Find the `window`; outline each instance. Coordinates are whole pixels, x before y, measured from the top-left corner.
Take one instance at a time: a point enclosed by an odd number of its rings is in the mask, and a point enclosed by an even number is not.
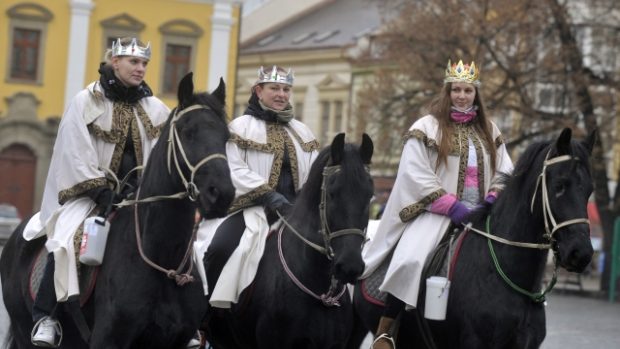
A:
[[[166,45],[165,66],[163,85],[163,93],[168,94],[176,94],[177,92],[178,82],[188,73],[190,68],[191,46],[169,44]]]
[[[334,130],[332,130],[336,133],[343,131],[342,127],[343,111],[343,102],[341,101],[335,101],[334,104]]]
[[[37,68],[39,56],[39,51],[41,32],[38,30],[32,30],[20,28],[15,28],[13,32],[13,37],[12,54],[10,78],[36,81],[37,77]]]
[[[160,73],[161,79],[160,92],[165,95],[171,95],[176,94],[179,82],[183,77],[187,73],[195,70],[195,58],[198,47],[198,40],[203,34],[203,29],[191,21],[179,19],[175,19],[162,24],[159,28],[163,38],[161,45],[162,48],[161,55],[164,59],[165,64],[162,63]]]
[[[112,43],[116,41],[118,38],[129,37],[134,37],[140,40],[140,32],[145,28],[144,24],[128,14],[122,14],[102,20],[100,23],[103,29],[103,38],[102,42],[103,44],[101,57],[103,57],[106,50],[112,47]],[[145,46],[148,42],[144,42]]]
[[[47,30],[47,24],[53,17],[50,11],[41,5],[30,3],[22,3],[14,6],[8,9],[7,14],[10,20],[9,25],[8,63],[6,71],[7,81],[11,82],[26,83],[42,83],[43,71],[43,55],[45,51],[45,41]]]
[[[328,134],[330,130],[330,102],[326,101],[321,101],[321,123],[320,144],[328,144],[329,142],[330,135]]]
[[[316,85],[320,95],[321,105],[321,123],[320,128],[322,131],[320,141],[321,144],[328,144],[337,133],[345,132],[348,124],[347,118],[348,114],[348,107],[346,103],[348,99],[350,86],[348,82],[345,78],[336,74],[331,74],[326,76]]]
[[[328,144],[335,135],[341,132],[345,132],[345,128],[343,124],[344,102],[340,100],[321,101],[321,125],[320,144]]]
[[[294,106],[294,112],[295,118],[299,121],[303,121],[303,110],[304,106],[303,102],[296,102]]]

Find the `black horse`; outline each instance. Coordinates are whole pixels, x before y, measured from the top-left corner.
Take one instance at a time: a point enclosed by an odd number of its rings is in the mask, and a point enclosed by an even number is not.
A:
[[[458,255],[453,259],[446,321],[423,320],[425,292],[421,289],[417,311],[403,312],[396,348],[538,348],[545,337],[544,295],[553,288],[553,281],[539,292],[543,279],[549,248],[553,251],[558,264],[569,271],[580,272],[590,263],[593,251],[590,241],[586,206],[593,189],[589,160],[594,142],[594,133],[584,142],[571,141],[571,129],[564,129],[556,141],[533,143],[520,157],[512,175],[505,178],[505,189],[494,204],[475,212],[469,217],[474,226],[463,237]],[[376,330],[382,307],[375,302],[369,302],[361,280],[354,290],[354,304],[357,320],[349,348],[358,348],[368,331]],[[495,238],[508,240],[499,242]]]
[[[184,348],[199,326],[207,307],[200,281],[182,285],[194,276],[187,258],[192,239],[196,208],[206,217],[224,217],[235,194],[225,154],[225,144],[229,138],[224,109],[225,86],[223,80],[211,95],[204,93],[195,95],[191,72],[179,83],[178,106],[172,112],[148,161],[137,196],[140,203],[119,209],[112,222],[103,263],[100,267],[94,292],[82,309],[84,322],[89,326],[80,332],[69,312],[60,310],[59,317],[64,328],[64,338],[60,347],[70,349],[88,348],[99,349],[124,348]],[[4,301],[11,320],[11,348],[34,348],[30,342],[30,332],[33,326],[31,315],[32,302],[28,289],[29,268],[44,244],[46,238],[40,238],[27,243],[22,237],[23,225],[14,232],[4,249],[0,264]],[[88,345],[82,337],[89,329],[91,333]]]
[[[308,179],[296,200],[291,212],[270,235],[254,282],[242,294],[239,302],[229,312],[213,308],[208,316],[207,329],[207,340],[216,348],[288,348],[292,349],[315,348],[344,348],[351,329],[352,317],[351,301],[345,284],[353,282],[360,276],[364,266],[361,256],[361,249],[365,236],[364,231],[368,222],[369,205],[373,190],[373,182],[368,170],[373,150],[372,140],[365,133],[360,147],[344,143],[345,135],[341,133],[335,137],[330,147],[323,149],[313,164]]]

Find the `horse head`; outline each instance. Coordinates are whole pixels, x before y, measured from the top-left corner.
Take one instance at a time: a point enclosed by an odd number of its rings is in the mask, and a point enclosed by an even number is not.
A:
[[[373,151],[373,142],[367,134],[363,134],[362,144],[358,147],[344,142],[345,134],[340,132],[334,139],[330,148],[330,161],[323,171],[323,182],[321,206],[321,213],[322,231],[327,250],[328,256],[332,258],[332,275],[341,282],[346,283],[354,282],[364,270],[364,264],[361,254],[361,247],[365,238],[365,231],[368,221],[370,200],[373,194],[373,181],[368,169]]]
[[[594,131],[585,142],[571,141],[571,129],[566,128],[561,133],[557,140],[551,145],[545,159],[540,177],[541,178],[540,189],[541,195],[537,197],[534,206],[540,205],[545,223],[546,235],[552,242],[553,250],[560,265],[569,271],[582,272],[591,261],[593,250],[590,240],[589,222],[587,218],[587,206],[593,187],[589,160],[592,152],[595,136]]]
[[[230,176],[230,172],[226,158],[225,146],[230,136],[226,123],[225,104],[225,84],[221,78],[219,85],[211,94],[205,93],[194,93],[194,86],[192,80],[192,73],[188,73],[180,82],[178,90],[178,106],[174,111],[166,134],[161,137],[168,136],[168,171],[182,182],[190,199],[196,202],[202,216],[206,218],[222,217],[226,215],[228,209],[234,197],[234,189]]]

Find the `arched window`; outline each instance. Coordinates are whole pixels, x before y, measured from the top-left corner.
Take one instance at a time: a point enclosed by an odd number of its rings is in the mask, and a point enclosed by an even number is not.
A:
[[[44,60],[43,55],[45,51],[45,45],[48,23],[53,17],[52,13],[47,9],[41,5],[30,3],[26,3],[13,6],[7,12],[9,19],[9,38],[10,42],[8,49],[7,81],[12,82],[25,83],[42,83]]]
[[[30,148],[22,144],[14,143],[5,148],[0,151],[0,202],[9,203],[17,207],[22,217],[31,214],[33,210],[35,181],[36,163],[36,157]]]
[[[195,69],[195,59],[198,43],[198,38],[203,35],[203,30],[197,25],[191,21],[179,19],[166,22],[158,28],[162,34],[163,39],[162,46],[163,51],[161,56],[165,58],[161,73],[161,93],[165,95],[176,95],[178,84],[182,77]]]
[[[145,28],[145,24],[136,19],[128,14],[124,13],[119,15],[108,18],[100,22],[103,29],[103,47],[101,57],[102,57],[108,48],[111,48],[112,42],[119,38],[128,37],[134,37],[141,40],[140,35],[141,31]]]

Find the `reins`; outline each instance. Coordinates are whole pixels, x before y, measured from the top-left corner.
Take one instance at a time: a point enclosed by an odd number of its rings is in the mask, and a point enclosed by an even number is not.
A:
[[[225,155],[220,153],[211,154],[199,161],[196,165],[192,165],[188,160],[176,128],[176,123],[182,116],[191,111],[202,109],[211,110],[207,105],[193,105],[180,111],[176,110],[172,118],[167,143],[167,161],[168,173],[172,175],[171,161],[174,160],[175,168],[185,187],[185,191],[170,195],[163,195],[153,196],[142,199],[139,198],[139,188],[137,192],[135,200],[125,200],[116,206],[123,206],[134,205],[134,212],[136,240],[139,253],[144,262],[153,268],[164,273],[168,277],[175,280],[178,286],[182,286],[194,280],[191,274],[193,267],[193,260],[191,257],[192,245],[196,238],[199,223],[195,221],[191,237],[183,258],[179,265],[175,270],[163,268],[147,257],[143,250],[140,230],[140,226],[138,210],[138,204],[157,201],[167,199],[182,199],[187,198],[193,202],[197,200],[200,193],[194,181],[196,172],[201,167],[211,160],[218,159],[227,159]],[[190,171],[190,178],[188,182],[182,170],[177,153],[179,153],[185,164]]]
[[[321,253],[327,256],[328,260],[332,260],[335,255],[331,246],[331,240],[347,235],[359,235],[365,238],[367,234],[363,230],[355,228],[342,229],[331,233],[327,220],[327,195],[326,180],[332,175],[340,171],[341,167],[340,165],[334,165],[332,166],[328,166],[323,169],[323,177],[321,187],[321,201],[319,205],[320,222],[321,226],[319,232],[323,239],[324,245],[323,247],[307,239],[301,234],[278,212],[277,213],[283,224],[291,230],[295,235],[312,248]]]
[[[316,294],[304,285],[295,276],[288,266],[284,257],[282,247],[282,235],[284,228],[283,224],[278,231],[278,251],[281,263],[286,273],[296,286],[300,288],[305,293],[316,299],[321,301],[323,305],[328,307],[337,306],[341,306],[339,301],[346,291],[346,285],[343,285],[341,291],[334,295],[338,284],[338,282],[332,275],[329,289],[326,293],[319,295]]]
[[[336,293],[338,282],[332,274],[331,278],[330,287],[327,292],[321,295],[317,295],[299,281],[292,272],[287,264],[282,251],[281,240],[285,225],[291,231],[303,242],[310,247],[327,257],[331,262],[335,255],[331,245],[331,240],[340,237],[348,235],[359,235],[366,238],[365,230],[354,228],[342,229],[337,231],[331,232],[327,219],[327,181],[330,176],[339,172],[341,168],[340,164],[332,166],[326,166],[323,170],[323,175],[321,187],[321,201],[319,205],[320,225],[319,232],[323,240],[324,246],[321,246],[307,239],[292,226],[280,213],[276,211],[282,223],[278,232],[278,250],[281,263],[286,273],[296,286],[297,286],[305,293],[321,301],[326,306],[340,306],[339,301],[346,291],[346,285],[343,285],[341,290]]]
[[[138,209],[138,203],[136,202],[134,206],[134,213],[135,229],[136,241],[139,253],[144,262],[153,268],[164,273],[169,278],[174,280],[178,286],[183,286],[188,283],[194,281],[191,271],[193,270],[193,259],[190,258],[192,250],[192,245],[196,238],[199,222],[195,222],[192,230],[192,234],[183,258],[179,265],[175,270],[171,269],[166,269],[160,266],[147,257],[143,250],[140,229]],[[183,270],[189,262],[189,264],[184,273]]]
[[[589,224],[589,219],[583,218],[570,219],[558,224],[553,216],[550,205],[547,185],[546,180],[546,173],[547,167],[561,162],[573,160],[573,156],[567,155],[557,156],[549,160],[550,150],[546,155],[541,173],[538,177],[535,189],[532,197],[530,210],[533,212],[535,199],[540,185],[541,189],[543,217],[545,226],[545,234],[542,236],[551,243],[542,244],[511,241],[491,234],[490,225],[490,215],[486,218],[486,232],[480,230],[473,227],[471,223],[466,224],[464,229],[473,231],[487,238],[488,245],[495,268],[504,281],[514,290],[528,297],[533,301],[537,303],[544,302],[546,294],[553,288],[557,280],[557,271],[560,265],[554,255],[554,268],[552,278],[546,288],[540,292],[530,292],[516,285],[505,273],[501,267],[491,241],[492,240],[508,245],[524,248],[528,248],[545,250],[552,249],[553,235],[558,229],[574,224]]]

